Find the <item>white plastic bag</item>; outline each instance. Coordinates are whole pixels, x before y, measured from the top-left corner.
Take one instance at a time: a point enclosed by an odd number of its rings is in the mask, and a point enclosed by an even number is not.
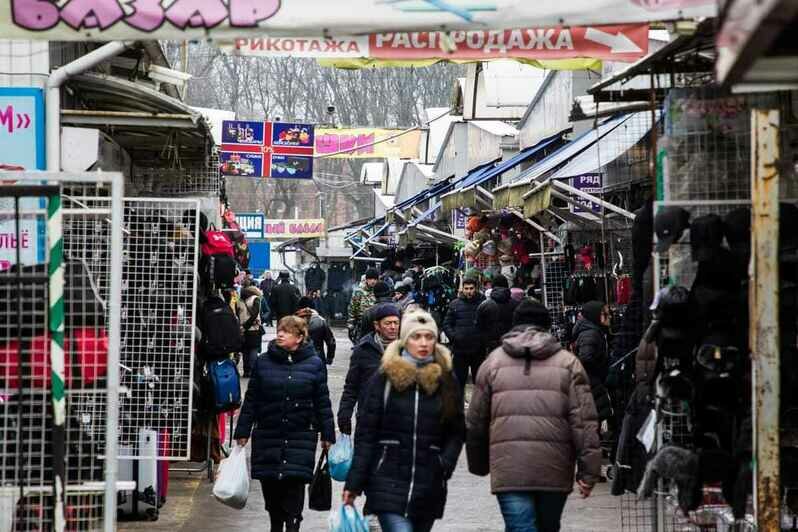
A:
[[[351,505],[344,505],[337,509],[331,510],[328,521],[329,532],[368,532],[369,528],[367,523],[361,512]]]
[[[213,494],[216,499],[226,505],[236,509],[243,509],[246,504],[250,487],[250,481],[245,448],[235,444],[229,457],[221,461],[219,468],[218,475],[213,487]]]

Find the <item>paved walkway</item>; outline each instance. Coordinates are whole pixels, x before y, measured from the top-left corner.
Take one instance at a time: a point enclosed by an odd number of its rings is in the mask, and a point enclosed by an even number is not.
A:
[[[202,475],[188,476],[184,473],[172,473],[169,498],[157,523],[120,523],[119,530],[124,531],[130,530],[203,532],[236,531],[267,531],[269,527],[268,517],[265,513],[259,485],[253,484],[250,498],[246,508],[240,511],[231,509],[215,501],[211,494],[211,486]],[[496,498],[489,493],[489,477],[476,477],[468,473],[463,451],[459,465],[449,485],[449,495],[445,518],[434,527],[435,532],[498,532],[504,529]],[[621,529],[617,498],[609,496],[608,484],[600,484],[589,499],[572,496],[565,509],[563,532],[615,532]],[[343,330],[336,330],[338,353],[329,374],[329,382],[334,408],[338,406],[349,361],[351,344]],[[324,532],[327,528],[327,514],[305,510],[302,531]],[[333,482],[334,506],[342,490],[342,484]]]

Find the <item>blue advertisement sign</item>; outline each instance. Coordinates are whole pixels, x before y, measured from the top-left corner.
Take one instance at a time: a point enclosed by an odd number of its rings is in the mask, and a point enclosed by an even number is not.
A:
[[[260,276],[263,272],[271,269],[270,263],[271,255],[271,251],[270,242],[266,240],[249,241],[250,258],[249,269],[255,277]]]
[[[42,90],[35,88],[0,88],[0,169],[15,170],[46,170],[45,151],[44,103]]]
[[[312,179],[313,175],[313,158],[308,156],[283,155],[273,154],[271,158],[271,177],[278,178]]]
[[[247,239],[264,239],[264,214],[260,213],[236,213],[236,220]]]
[[[220,152],[220,162],[222,174],[228,176],[259,177],[263,175],[263,153],[239,152]]]
[[[603,179],[601,173],[588,173],[572,178],[572,187],[593,195],[598,195],[602,193],[603,189]],[[571,205],[571,209],[572,213],[590,212],[598,214],[601,213],[601,205],[583,198],[579,196],[573,195],[573,199],[582,206]]]
[[[223,121],[222,142],[226,144],[264,145],[264,122],[260,121]]]
[[[315,147],[314,128],[313,124],[304,124],[286,123],[274,122],[272,132],[272,146],[297,147],[307,147],[311,148]]]

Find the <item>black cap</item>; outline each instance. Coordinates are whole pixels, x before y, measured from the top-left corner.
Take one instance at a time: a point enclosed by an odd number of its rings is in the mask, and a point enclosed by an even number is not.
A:
[[[394,293],[391,289],[388,284],[382,281],[379,281],[374,285],[373,290],[374,296],[377,298],[382,298],[389,297]]]
[[[751,212],[749,208],[740,208],[729,212],[724,218],[724,232],[729,245],[732,250],[750,250],[751,240]]]
[[[310,308],[313,309],[314,305],[312,299],[306,296],[304,296],[299,299],[297,306],[298,309]]]
[[[289,273],[285,271],[281,271],[279,274],[279,279],[288,279],[290,278]]]
[[[717,253],[721,249],[724,235],[724,227],[723,220],[717,214],[709,214],[694,219],[690,225],[690,233],[691,253],[693,261],[700,262],[711,260]]]
[[[549,310],[540,302],[532,298],[525,298],[520,301],[513,314],[513,326],[526,325],[535,326],[545,330],[550,329],[552,322]]]
[[[688,322],[690,293],[685,287],[672,285],[665,288],[660,291],[655,298],[655,317],[659,320],[663,327],[672,327],[679,328],[685,326]]]
[[[654,219],[654,230],[657,236],[657,242],[656,251],[662,253],[667,252],[671,245],[679,240],[685,230],[689,228],[689,213],[680,207],[666,207],[659,210]]]
[[[379,272],[374,268],[370,268],[366,270],[365,274],[365,278],[368,279],[378,279],[379,277]]]

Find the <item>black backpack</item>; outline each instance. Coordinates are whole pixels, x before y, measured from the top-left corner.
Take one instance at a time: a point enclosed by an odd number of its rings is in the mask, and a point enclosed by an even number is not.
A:
[[[201,276],[206,286],[211,286],[217,289],[224,289],[233,288],[237,272],[237,264],[234,258],[225,254],[217,254],[201,258],[200,268]]]
[[[233,312],[229,304],[220,298],[215,296],[207,299],[203,304],[200,317],[200,323],[202,334],[202,339],[200,345],[200,354],[205,360],[210,361],[225,358],[231,353],[239,352],[243,344],[243,339],[238,318]]]

